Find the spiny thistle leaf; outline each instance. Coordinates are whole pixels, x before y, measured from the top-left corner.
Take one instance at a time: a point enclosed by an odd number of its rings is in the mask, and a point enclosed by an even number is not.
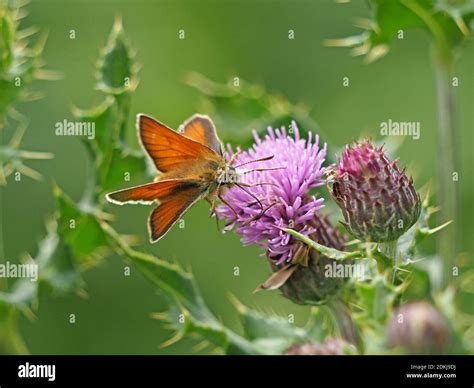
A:
[[[450,46],[454,46],[460,43],[464,37],[473,33],[469,29],[470,22],[474,17],[474,0],[461,0],[452,2],[447,0],[432,1],[428,0],[372,0],[368,3],[371,7],[371,18],[362,23],[359,22],[355,24],[364,30],[362,34],[342,39],[330,39],[326,41],[326,45],[332,47],[351,47],[353,55],[365,55],[365,63],[374,62],[388,53],[390,42],[411,28],[419,28],[430,32],[443,55],[450,55]]]
[[[116,147],[120,147],[118,139],[119,127],[119,110],[115,97],[108,95],[101,104],[88,110],[81,110],[77,108],[73,108],[73,113],[80,121],[89,123],[95,127],[95,135],[94,139],[83,139],[89,151],[91,157],[94,161],[96,171],[94,176],[95,182],[93,197],[95,202],[103,202],[102,193],[110,188],[107,184],[109,173],[114,173],[115,165],[112,166],[114,155],[118,152]],[[123,160],[119,160],[117,164],[128,164]],[[123,179],[123,171],[122,173],[122,181]]]
[[[275,315],[267,316],[242,304],[235,296],[231,295],[230,298],[238,313],[244,332],[244,336],[248,339],[253,341],[265,338],[270,339],[268,338],[278,339],[278,343],[286,343],[285,347],[282,351],[286,350],[291,343],[308,339],[306,331],[297,327],[286,319]]]
[[[402,296],[404,300],[414,300],[429,299],[431,294],[432,288],[431,280],[428,272],[415,264],[411,263],[410,264],[402,266],[402,269],[406,267],[406,271],[402,270],[397,272],[397,277],[401,284],[407,284],[403,291]]]
[[[61,294],[75,290],[84,286],[79,266],[73,256],[72,249],[60,237],[58,233],[58,225],[56,219],[51,219],[46,223],[47,233],[39,245],[38,251],[34,259],[38,266],[40,284],[45,286],[54,293]]]
[[[21,4],[15,1],[7,2],[0,0],[0,128],[4,127],[6,118],[13,106],[19,102],[26,101],[30,98],[31,92],[28,87],[31,82],[45,75],[41,58],[46,39],[46,35],[41,36],[35,45],[31,44],[30,38],[33,34],[33,30],[19,31],[19,27],[18,14],[21,9]]]
[[[317,306],[319,307],[311,307],[310,314],[308,320],[304,328],[314,341],[318,342],[322,341],[329,336],[333,335],[335,332],[335,326],[332,321],[327,309]]]
[[[38,251],[35,257],[30,259],[25,263],[37,265],[38,277],[37,281],[33,281],[29,279],[21,279],[16,281],[10,291],[6,292],[0,292],[0,305],[9,306],[22,312],[30,318],[33,314],[30,309],[36,309],[37,305],[37,297],[40,287],[45,287],[54,293],[60,294],[81,288],[83,284],[78,263],[73,258],[71,248],[58,236],[57,224],[56,220],[52,219],[46,223],[47,233],[39,245]]]
[[[316,342],[322,342],[329,337],[342,338],[344,335],[339,328],[340,324],[340,320],[338,316],[335,315],[335,308],[324,305],[312,307],[310,313],[308,320],[304,328],[309,338]]]
[[[62,240],[66,242],[71,249],[74,258],[79,267],[84,269],[96,265],[100,259],[104,257],[108,251],[107,238],[99,223],[97,214],[93,214],[80,208],[55,184],[53,190],[57,205],[58,232]]]
[[[95,130],[94,139],[84,139],[84,142],[91,152],[91,156],[95,157],[96,161],[96,165],[100,165],[104,163],[104,159],[110,158],[111,151],[117,138],[117,124],[116,126],[117,107],[115,103],[115,99],[111,96],[107,96],[102,103],[88,110],[82,110],[76,107],[71,108],[73,115],[80,121],[89,123],[94,126]]]
[[[435,3],[435,9],[438,9],[444,11],[450,15],[453,19],[462,33],[467,37],[470,33],[469,27],[465,22],[472,20],[474,13],[474,0],[437,0]]]
[[[103,229],[110,239],[110,244],[136,266],[157,288],[163,294],[169,299],[171,306],[168,312],[155,314],[156,318],[168,323],[171,329],[175,330],[175,335],[162,346],[168,346],[178,341],[184,337],[196,335],[217,347],[227,354],[282,354],[292,343],[305,339],[305,331],[297,328],[281,318],[273,317],[265,317],[239,303],[237,308],[244,327],[244,335],[241,336],[229,329],[215,317],[206,305],[199,291],[192,274],[186,272],[176,264],[172,264],[148,254],[143,253],[130,248],[123,240],[120,235],[107,224],[101,223]]]
[[[30,305],[36,297],[37,293],[37,282],[29,280],[22,280],[15,282],[12,288],[9,292],[0,292],[0,304],[2,303],[13,306],[17,307],[19,309],[24,311],[29,308]]]
[[[8,69],[12,62],[13,58],[13,47],[15,40],[15,26],[12,13],[2,1],[0,4],[0,70],[4,71]]]
[[[120,136],[126,125],[129,104],[127,91],[132,91],[136,85],[136,68],[131,61],[132,57],[126,45],[121,27],[117,22],[102,61],[102,69],[107,73],[99,84],[99,88],[108,93],[103,104],[89,111],[75,110],[76,116],[85,121],[92,121],[96,128],[96,138],[88,141],[87,146],[99,172],[99,178],[94,180],[93,188],[96,192],[92,199],[87,189],[83,200],[78,204],[74,203],[57,185],[53,184],[53,191],[57,205],[57,212],[54,219],[47,223],[47,234],[40,244],[37,256],[34,261],[38,265],[39,283],[22,280],[16,282],[11,291],[0,294],[0,352],[13,353],[27,353],[18,331],[18,313],[22,311],[29,316],[33,315],[31,308],[37,306],[38,285],[45,286],[54,292],[81,291],[83,284],[81,276],[82,272],[95,265],[109,252],[108,239],[101,226],[105,215],[100,209],[101,203],[96,201],[101,188],[114,184],[117,175],[108,175],[111,163],[122,176],[124,171],[135,173],[144,169],[144,157],[139,158],[127,148]],[[23,40],[22,46],[12,37],[21,15],[18,9],[9,8],[0,0],[0,72],[5,73],[0,75],[0,125],[7,112],[11,112],[13,117],[23,125],[16,133],[8,146],[0,148],[0,176],[1,182],[16,169],[26,174],[34,175],[34,170],[29,169],[21,162],[25,159],[38,158],[47,158],[52,155],[19,150],[22,135],[26,127],[25,119],[15,111],[10,109],[13,103],[20,100],[18,91],[26,86],[26,81],[31,81],[34,77],[51,78],[51,74],[41,70],[36,61],[42,52],[45,40],[40,40],[35,47],[29,49]],[[131,84],[118,87],[119,78],[126,73],[130,76]],[[32,31],[19,34],[24,41]],[[11,78],[21,70],[21,78]],[[19,61],[21,66],[14,67],[15,61]],[[21,88],[11,82],[19,82]],[[9,89],[13,84],[17,89]],[[127,241],[124,235],[122,241]]]
[[[107,171],[107,172],[103,174],[102,179],[101,192],[104,193],[120,187],[125,180],[130,180],[135,177],[143,175],[148,169],[147,160],[141,151],[131,149],[125,147],[115,148],[112,153],[110,166],[114,166]],[[149,175],[152,174],[151,170]]]
[[[392,285],[388,283],[385,277],[381,276],[376,276],[369,282],[356,282],[356,291],[358,298],[358,304],[362,311],[358,314],[359,318],[366,319],[373,324],[378,323],[383,323],[387,317],[394,299],[396,291]]]
[[[157,288],[161,293],[168,297],[172,306],[170,313],[160,314],[161,318],[166,320],[177,333],[171,340],[167,341],[166,345],[172,344],[185,336],[197,334],[214,345],[219,347],[229,354],[254,354],[261,353],[249,341],[226,328],[213,314],[206,305],[191,274],[185,271],[176,264],[172,264],[148,254],[137,251],[131,248],[122,240],[120,235],[106,223],[101,223],[101,227],[108,236],[110,245],[115,247],[116,251],[132,262]]]
[[[91,123],[95,129],[95,139],[83,139],[91,155],[95,162],[96,174],[96,181],[95,196],[99,201],[103,201],[103,194],[121,185],[125,181],[126,175],[128,180],[140,175],[147,171],[147,162],[142,152],[130,149],[127,145],[119,141],[120,123],[118,119],[120,109],[114,97],[108,96],[103,103],[98,106],[87,111],[76,108],[73,109],[73,113],[80,121]]]
[[[455,287],[451,286],[433,295],[434,303],[437,308],[449,322],[454,337],[453,340],[453,354],[473,354],[474,350],[474,315],[461,312],[458,306],[457,299],[457,291]]]
[[[474,294],[474,268],[463,273],[460,277],[458,281],[460,290],[467,293]]]
[[[33,28],[19,30],[19,16],[23,3],[16,1],[8,1],[0,0],[0,131],[5,127],[8,115],[15,118],[19,125],[11,139],[9,145],[0,145],[0,185],[5,185],[7,177],[16,170],[22,174],[38,180],[42,177],[38,172],[25,165],[25,159],[47,159],[53,157],[49,154],[30,152],[21,150],[21,139],[26,128],[26,120],[19,113],[14,110],[15,105],[21,102],[30,101],[33,96],[39,94],[32,92],[29,88],[30,82],[45,76],[41,57],[47,35],[40,36],[35,46],[31,44],[30,37],[37,31]]]
[[[429,227],[430,216],[438,210],[434,207],[430,206],[430,186],[429,186],[426,193],[425,198],[421,204],[421,208],[420,215],[417,222],[404,234],[398,239],[397,246],[398,256],[404,261],[411,261],[415,259],[417,246],[424,240],[424,238],[439,231],[450,224],[452,221],[448,221],[437,227],[433,228]]]
[[[137,75],[138,67],[134,61],[134,54],[125,36],[122,25],[121,19],[117,18],[115,22],[107,44],[103,50],[98,66],[97,88],[105,93],[116,95],[122,94],[128,91],[133,91],[137,85]]]
[[[130,93],[134,91],[138,83],[138,67],[134,60],[134,55],[126,37],[120,19],[116,19],[106,46],[103,50],[99,62],[98,81],[97,88],[107,95],[101,104],[88,110],[83,110],[73,107],[73,115],[82,121],[90,123],[95,129],[95,138],[84,140],[95,163],[96,171],[94,192],[92,196],[94,202],[104,203],[104,194],[134,176],[144,173],[147,169],[146,159],[142,153],[131,149],[127,144],[125,133],[128,125],[128,117],[130,102]]]
[[[387,256],[383,253],[378,250],[379,249],[375,249],[371,251],[369,251],[369,256],[373,258],[377,261],[379,272],[382,273],[393,266],[393,259],[395,258],[391,258]]]
[[[24,164],[28,160],[43,160],[52,159],[53,157],[52,153],[28,151],[18,148],[21,146],[21,141],[26,129],[26,123],[20,121],[20,125],[11,139],[8,145],[2,146],[0,144],[0,185],[6,185],[7,181],[6,180],[10,175],[16,171],[35,180],[41,180],[42,177],[40,173]]]

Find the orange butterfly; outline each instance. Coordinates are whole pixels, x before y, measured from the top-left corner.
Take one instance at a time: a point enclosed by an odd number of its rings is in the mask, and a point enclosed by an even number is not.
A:
[[[186,121],[182,131],[177,132],[147,115],[139,114],[137,118],[138,135],[142,146],[153,162],[159,174],[154,182],[110,193],[105,196],[111,202],[116,204],[135,203],[150,204],[157,201],[158,206],[151,212],[148,225],[151,243],[155,242],[162,238],[185,212],[200,199],[206,199],[211,205],[211,211],[210,216],[214,214],[217,197],[235,212],[231,205],[222,198],[222,188],[227,186],[236,185],[260,202],[252,193],[243,187],[252,185],[239,183],[241,175],[237,172],[236,167],[242,167],[233,165],[237,152],[228,163],[224,158],[223,147],[217,135],[215,126],[208,116],[195,115]],[[250,162],[254,162],[270,159],[274,156],[270,156]],[[257,171],[265,169],[255,169],[243,172]]]

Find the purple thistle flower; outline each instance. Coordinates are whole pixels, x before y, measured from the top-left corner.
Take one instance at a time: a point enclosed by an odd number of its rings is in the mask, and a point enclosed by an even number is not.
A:
[[[226,231],[236,225],[236,232],[242,236],[241,240],[245,245],[258,244],[266,250],[269,258],[276,261],[278,265],[292,261],[300,244],[291,236],[275,227],[275,225],[294,229],[308,236],[315,231],[307,224],[323,206],[323,199],[308,194],[309,190],[324,184],[324,169],[322,165],[326,155],[326,145],[320,149],[318,136],[313,137],[309,132],[307,140],[301,139],[296,123],[292,122],[290,132],[294,132],[294,137],[288,135],[285,128],[277,129],[268,128],[268,132],[262,140],[254,130],[255,145],[248,151],[239,150],[234,164],[243,178],[243,183],[253,185],[263,183],[271,183],[249,187],[232,186],[223,194],[224,198],[233,208],[235,212],[223,203],[217,209],[218,217],[229,221]],[[274,155],[273,159],[252,163],[245,167],[251,166],[246,172],[237,166],[254,160]],[[274,170],[249,173],[252,168],[279,168]],[[233,152],[229,147],[229,158]],[[262,206],[265,210],[262,215]],[[260,201],[261,205],[256,200]]]

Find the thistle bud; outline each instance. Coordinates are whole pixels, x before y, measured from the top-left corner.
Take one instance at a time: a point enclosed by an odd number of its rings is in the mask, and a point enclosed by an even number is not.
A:
[[[450,342],[450,333],[448,327],[444,318],[433,306],[426,302],[422,301],[409,303],[398,308],[395,312],[388,326],[387,331],[388,343],[389,347],[400,347],[411,354],[435,354],[440,353],[446,350]]]
[[[339,299],[341,291],[347,279],[342,276],[327,276],[328,268],[338,263],[299,241],[293,259],[294,271],[279,288],[283,295],[296,304],[311,305],[319,305],[330,302],[339,323],[342,338],[349,343],[354,344],[358,343],[358,334],[347,307]],[[315,215],[307,222],[312,231],[308,237],[322,245],[342,251],[345,249],[346,236],[340,233],[332,224],[327,216]],[[278,257],[269,260],[273,271],[279,271]],[[346,260],[345,264],[351,264],[352,260]],[[313,353],[317,354],[327,354],[325,353]]]
[[[332,197],[341,209],[345,220],[344,224],[349,232],[356,238],[364,241],[383,242],[396,240],[410,228],[419,219],[421,204],[420,198],[413,185],[413,180],[405,175],[405,170],[400,170],[396,161],[390,161],[385,154],[382,147],[374,148],[369,140],[360,143],[356,143],[346,148],[341,159],[329,172],[328,177],[329,189]]]
[[[284,296],[298,304],[308,304],[313,305],[322,303],[338,293],[342,287],[346,279],[335,277],[329,278],[325,276],[326,265],[331,264],[333,260],[322,255],[318,252],[309,248],[301,242],[299,242],[299,247],[296,252],[294,260],[304,264],[298,265],[295,271],[291,276],[280,288]],[[316,216],[307,223],[314,231],[309,237],[313,240],[323,245],[340,250],[344,250],[344,244],[346,240],[342,234],[332,225],[327,217],[321,216]],[[278,270],[277,260],[270,260],[273,271]]]

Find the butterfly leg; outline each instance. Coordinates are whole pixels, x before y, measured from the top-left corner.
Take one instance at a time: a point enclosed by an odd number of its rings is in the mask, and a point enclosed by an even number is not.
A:
[[[209,217],[211,217],[215,216],[217,230],[221,233],[221,229],[219,224],[219,220],[215,211],[216,205],[216,201],[217,195],[215,194],[214,193],[212,199],[206,198],[207,201],[210,205],[210,210]]]
[[[213,193],[212,198],[213,199],[209,199],[209,197],[206,198],[207,202],[210,204],[210,208],[209,217],[213,217],[211,216],[215,215],[216,201],[216,199],[217,195]]]
[[[223,198],[220,192],[217,195],[221,202],[231,209],[231,210],[234,214],[235,218],[236,221],[238,219],[238,215],[236,211],[230,204],[230,203]]]
[[[234,184],[254,199],[255,199],[256,203],[258,203],[261,209],[263,210],[263,206],[260,200],[251,192],[244,187],[252,187],[252,185],[245,184],[239,183]]]
[[[276,205],[276,203],[272,203],[272,204],[261,210],[260,213],[254,216],[249,219],[244,223],[241,225],[244,226],[249,225],[250,223],[259,219],[270,209],[274,206]]]

